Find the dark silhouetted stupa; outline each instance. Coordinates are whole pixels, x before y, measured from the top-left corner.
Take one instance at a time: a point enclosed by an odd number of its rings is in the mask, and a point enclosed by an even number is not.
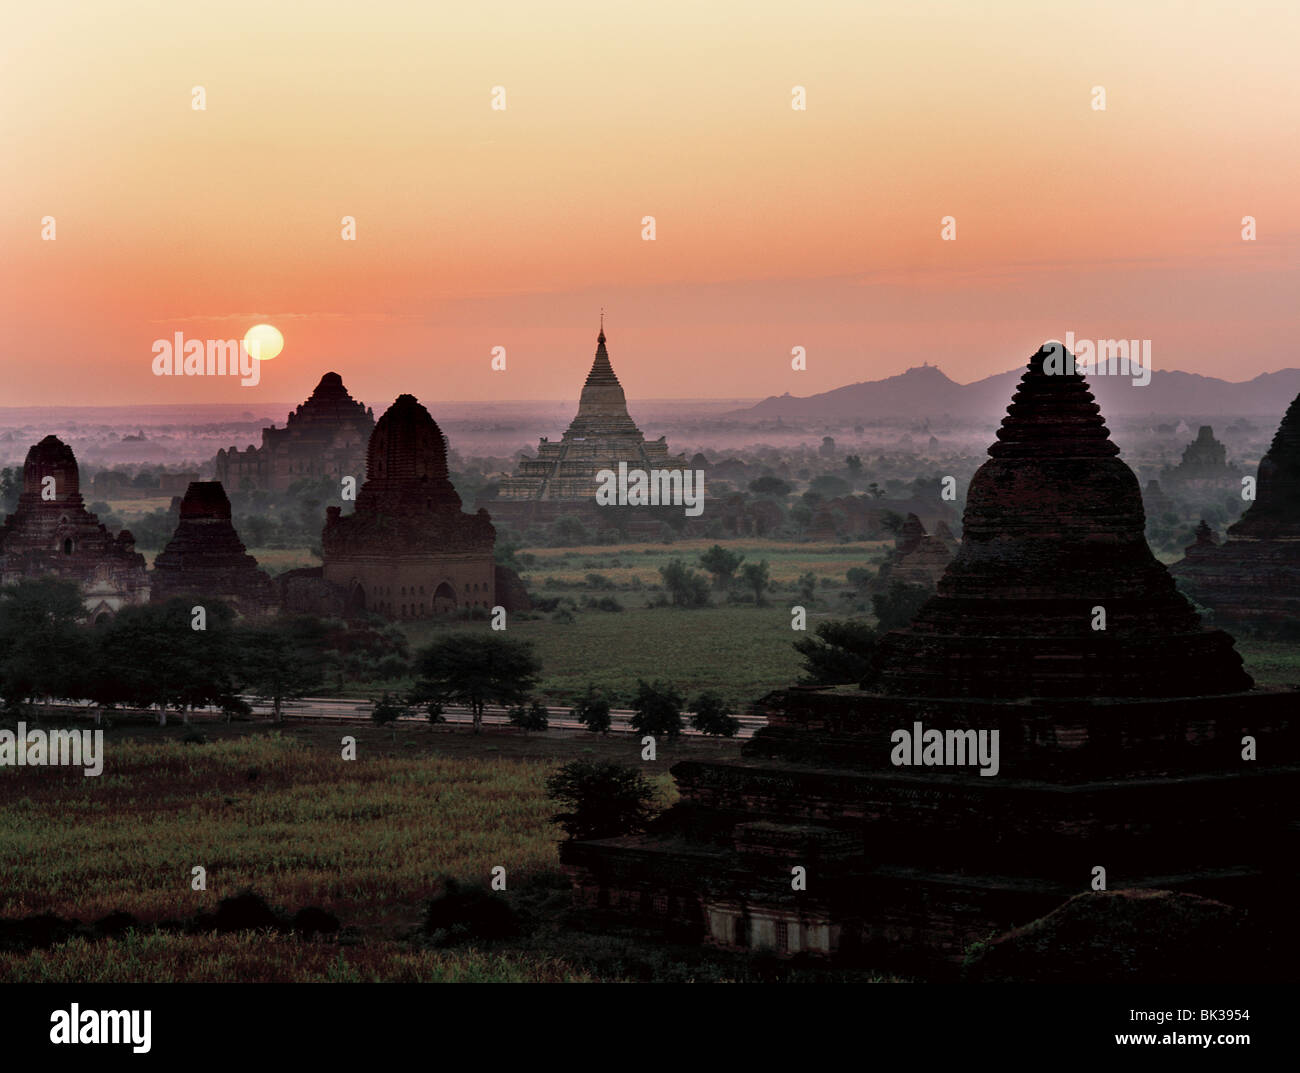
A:
[[[185,596],[217,598],[244,615],[258,615],[274,612],[279,604],[275,588],[269,576],[258,567],[256,559],[248,554],[233,525],[229,500],[221,482],[191,482],[180,505],[179,521],[172,539],[154,561],[151,596],[156,601]]]
[[[1300,395],[1291,403],[1259,467],[1254,501],[1237,522],[1228,528],[1226,541],[1218,543],[1198,530],[1197,540],[1185,550],[1185,558],[1170,568],[1193,599],[1214,611],[1217,620],[1273,626],[1292,619],[1300,624]]]
[[[560,856],[589,912],[657,924],[720,945],[868,959],[872,965],[957,964],[970,944],[1036,919],[1104,879],[1105,889],[1183,890],[1268,914],[1294,897],[1297,871],[1293,817],[1300,767],[1294,692],[1255,690],[1227,633],[1205,628],[1146,545],[1139,482],[1118,454],[1082,375],[1048,375],[1042,349],[1032,357],[993,446],[968,491],[960,550],[911,626],[882,638],[872,679],[859,689],[795,688],[764,698],[768,721],[734,761],[683,760],[672,768],[682,798],[644,835],[563,844]]]

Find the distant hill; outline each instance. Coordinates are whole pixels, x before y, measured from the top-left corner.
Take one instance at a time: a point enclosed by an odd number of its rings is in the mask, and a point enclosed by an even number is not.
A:
[[[977,419],[1002,415],[1024,370],[1019,368],[965,385],[953,381],[936,366],[925,365],[885,379],[857,383],[806,397],[772,396],[747,409],[733,411],[725,416],[752,420],[863,419],[939,417],[944,413]],[[1104,415],[1134,417],[1146,415],[1281,415],[1300,391],[1300,369],[1288,368],[1240,383],[1178,371],[1153,371],[1149,385],[1135,386],[1128,377],[1092,376],[1087,379]]]

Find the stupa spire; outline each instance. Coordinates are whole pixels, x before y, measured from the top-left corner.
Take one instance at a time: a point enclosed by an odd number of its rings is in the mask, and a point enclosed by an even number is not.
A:
[[[1174,696],[1192,693],[1213,695],[1251,688],[1229,635],[1205,627],[1145,542],[1143,505],[1136,475],[1121,459],[1082,375],[1065,372],[1073,363],[1049,364],[1049,347],[1032,356],[986,461],[971,479],[963,525],[963,544],[932,597],[906,629],[887,635],[880,646],[879,679],[867,688],[919,696]]]

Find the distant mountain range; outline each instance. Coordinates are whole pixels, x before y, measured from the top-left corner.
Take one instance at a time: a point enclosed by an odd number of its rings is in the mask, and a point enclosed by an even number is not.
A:
[[[925,365],[885,379],[857,383],[806,397],[772,396],[749,408],[728,413],[727,417],[754,420],[861,419],[962,417],[980,419],[1002,415],[1024,370],[1019,368],[964,385],[953,381],[936,366]],[[1288,368],[1240,383],[1178,371],[1153,371],[1149,384],[1135,387],[1130,376],[1090,376],[1087,380],[1105,416],[1140,417],[1150,415],[1187,417],[1201,415],[1267,415],[1279,417],[1300,391],[1300,369]]]

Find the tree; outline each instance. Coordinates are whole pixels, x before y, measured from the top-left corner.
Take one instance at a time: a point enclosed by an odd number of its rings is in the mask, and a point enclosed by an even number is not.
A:
[[[814,572],[808,571],[799,577],[796,582],[800,599],[806,604],[814,602],[817,578]]]
[[[585,692],[578,700],[573,709],[574,718],[585,726],[589,732],[607,733],[611,727],[610,704],[607,698],[595,688],[594,684],[589,683]]]
[[[385,691],[379,701],[374,702],[371,714],[371,718],[376,725],[383,726],[392,723],[409,714],[409,709],[398,700]]]
[[[695,571],[689,569],[681,559],[673,559],[665,566],[659,568],[665,589],[670,593],[673,605],[688,608],[708,606],[708,584],[704,577]]]
[[[866,491],[876,499],[883,498],[886,494],[885,490],[880,487],[879,484],[873,481],[868,486]]]
[[[846,578],[848,582],[858,594],[865,595],[871,583],[875,576],[875,572],[865,567],[850,567],[846,572]]]
[[[692,727],[703,734],[730,738],[735,736],[740,728],[740,722],[733,717],[732,710],[720,695],[710,691],[702,692],[695,702]]]
[[[856,478],[861,474],[863,464],[860,456],[856,454],[852,454],[845,458],[845,464],[851,475]]]
[[[509,723],[527,732],[535,730],[546,730],[549,725],[549,715],[547,707],[535,698],[528,706],[521,705],[511,708],[508,714]]]
[[[534,690],[541,667],[530,644],[493,634],[456,633],[440,639],[417,653],[414,663],[417,680],[410,696],[411,703],[463,704],[471,708],[474,734],[480,733],[484,706],[490,703],[509,705],[523,703]]]
[[[748,489],[756,495],[779,497],[787,496],[792,490],[792,486],[780,478],[770,475],[766,475],[749,482]]]
[[[878,635],[876,630],[866,623],[858,620],[825,621],[818,625],[814,637],[803,638],[794,642],[794,648],[804,659],[804,684],[822,685],[857,684],[867,679],[873,668],[873,658]]]
[[[547,795],[564,810],[554,815],[551,820],[560,825],[570,840],[582,840],[615,837],[642,832],[654,817],[656,793],[654,786],[636,769],[617,764],[576,760],[565,764],[547,779]]]
[[[878,628],[882,631],[897,629],[907,626],[933,593],[924,586],[909,584],[895,580],[890,584],[886,594],[878,594],[872,597],[873,610],[878,621]]]
[[[754,592],[756,606],[762,606],[765,602],[763,598],[763,593],[770,585],[770,575],[768,562],[764,560],[759,563],[745,563],[742,569],[742,582]]]
[[[246,690],[272,703],[274,723],[282,723],[282,707],[286,700],[301,698],[320,685],[323,677],[321,652],[325,648],[330,632],[328,624],[311,616],[295,616],[265,624],[244,625],[238,629],[242,660],[239,678]]]
[[[88,686],[86,674],[92,640],[91,635],[79,624],[85,613],[79,586],[75,582],[50,577],[20,579],[0,590],[0,690],[8,707],[43,698],[79,698]]]
[[[744,560],[744,555],[724,548],[716,544],[700,555],[700,565],[713,576],[715,589],[727,589],[732,582],[736,571]]]
[[[681,710],[685,701],[674,688],[658,680],[648,684],[643,680],[638,680],[638,690],[630,706],[634,713],[630,721],[631,726],[637,733],[676,738],[682,730]]]

